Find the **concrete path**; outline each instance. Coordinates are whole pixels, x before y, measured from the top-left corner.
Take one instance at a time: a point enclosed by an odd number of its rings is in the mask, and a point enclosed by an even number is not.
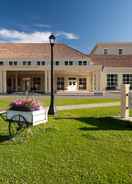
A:
[[[101,103],[87,104],[72,105],[57,106],[56,105],[56,110],[60,111],[65,110],[80,109],[88,109],[102,107],[110,107],[114,106],[112,107],[116,106],[120,106],[120,102],[112,102],[108,103]],[[1,114],[7,110],[1,109],[0,110],[0,114]],[[46,107],[47,111],[49,108],[50,107]]]
[[[112,102],[110,103],[101,103],[91,104],[87,104],[73,105],[68,105],[60,106],[56,106],[56,109],[60,111],[62,110],[66,110],[79,109],[88,109],[92,108],[105,107],[119,106],[120,104],[120,102]]]

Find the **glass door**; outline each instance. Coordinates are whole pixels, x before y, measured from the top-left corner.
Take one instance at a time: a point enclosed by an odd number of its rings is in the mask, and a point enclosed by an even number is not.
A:
[[[68,91],[76,91],[77,89],[77,82],[76,78],[69,78],[68,81]]]

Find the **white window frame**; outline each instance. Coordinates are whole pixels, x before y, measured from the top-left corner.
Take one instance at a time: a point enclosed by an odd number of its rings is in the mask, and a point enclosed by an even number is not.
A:
[[[130,84],[130,88],[132,88],[132,74],[128,73],[124,73],[122,77],[122,83],[125,84]]]
[[[87,80],[84,76],[84,78],[79,78],[78,81],[78,86],[79,90],[86,90],[87,88]]]
[[[122,48],[118,48],[118,55],[123,55],[123,49]]]
[[[106,83],[107,81],[107,88],[106,86],[107,90],[116,90],[118,86],[118,74],[113,73],[112,75],[112,73],[108,73],[107,76],[106,81],[107,79]]]
[[[64,77],[57,77],[57,90],[64,90],[65,82],[65,81]]]
[[[103,53],[104,55],[108,55],[108,48],[104,48]]]

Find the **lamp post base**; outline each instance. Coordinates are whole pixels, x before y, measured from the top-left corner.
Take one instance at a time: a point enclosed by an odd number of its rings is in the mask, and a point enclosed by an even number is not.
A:
[[[48,112],[48,115],[55,115],[56,111],[56,110],[55,106],[50,105]]]

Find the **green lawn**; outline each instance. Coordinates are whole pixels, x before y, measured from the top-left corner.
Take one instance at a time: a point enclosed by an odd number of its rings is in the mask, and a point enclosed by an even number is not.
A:
[[[73,97],[75,98],[57,97],[55,99],[55,104],[59,106],[64,105],[69,105],[84,104],[99,103],[111,102],[115,102],[119,100],[118,99],[106,98],[93,98],[95,97],[91,98],[77,98]],[[19,98],[21,97],[9,96],[3,96],[1,97],[0,98],[0,109],[5,108],[7,108],[9,103],[14,100],[18,98]],[[51,99],[47,96],[45,96],[37,98],[41,101],[43,106],[48,106],[49,104],[49,100]]]
[[[122,122],[108,116],[115,116],[119,114],[119,109],[114,107],[115,108],[104,108],[76,110],[59,112],[55,118],[50,118],[47,124],[35,127],[31,129],[27,129],[21,134],[17,136],[15,140],[11,141],[6,141],[8,133],[7,128],[7,124],[1,120],[0,125],[0,183],[5,184],[58,184],[132,184],[132,125],[127,122]]]

